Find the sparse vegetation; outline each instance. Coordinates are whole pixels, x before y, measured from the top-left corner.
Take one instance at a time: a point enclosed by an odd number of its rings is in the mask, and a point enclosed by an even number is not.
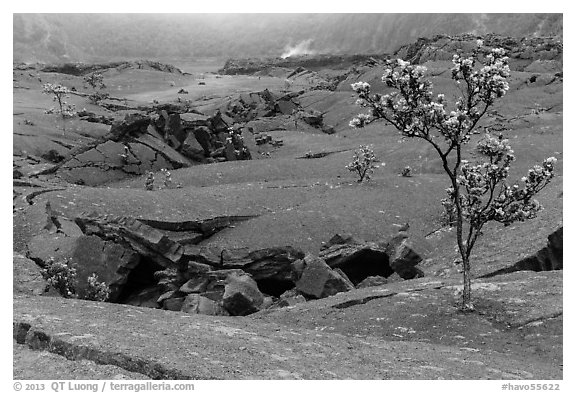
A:
[[[154,184],[155,180],[154,173],[152,172],[148,172],[145,181],[145,189],[150,191],[154,190]]]
[[[43,276],[51,286],[58,290],[59,293],[64,297],[69,298],[76,297],[76,279],[77,273],[75,267],[72,266],[70,260],[64,258],[63,260],[57,261],[52,258],[50,258],[47,262],[45,267],[41,271]]]
[[[57,261],[50,257],[49,261],[41,271],[43,276],[51,286],[57,290],[64,298],[78,298],[78,293],[77,288],[78,284],[77,277],[77,269],[72,265],[71,261],[67,258]],[[99,281],[95,272],[87,278],[87,289],[85,294],[82,299],[102,302],[107,301],[110,295],[110,290],[107,284]]]
[[[98,89],[102,90],[106,87],[103,80],[103,75],[100,73],[93,73],[84,77],[84,82],[88,83],[92,88],[94,92],[88,96],[90,102],[97,105],[101,101],[108,98],[110,94],[97,91],[95,90]]]
[[[487,134],[478,144],[478,152],[484,157],[475,164],[463,159],[463,148],[470,140],[479,121],[499,98],[505,95],[509,88],[507,77],[511,75],[504,49],[484,49],[482,41],[478,41],[478,46],[468,58],[456,53],[453,58],[452,79],[460,86],[462,95],[454,104],[453,110],[449,111],[443,93],[433,98],[431,82],[425,78],[426,67],[400,60],[388,61],[382,80],[393,92],[383,95],[371,93],[369,83],[361,82],[352,84],[352,88],[358,95],[358,104],[370,109],[370,113],[361,115],[349,122],[352,127],[361,127],[377,119],[383,119],[401,132],[404,137],[421,139],[431,144],[441,158],[444,170],[452,185],[447,189],[448,199],[443,201],[444,206],[454,205],[457,243],[463,266],[462,310],[474,310],[471,298],[470,258],[472,250],[486,222],[495,221],[508,225],[514,222],[534,218],[541,207],[533,197],[549,183],[553,176],[556,159],[551,157],[528,171],[528,176],[522,178],[523,186],[508,184],[507,179],[511,163],[515,158],[507,139]]]
[[[167,169],[162,167],[161,172],[163,175],[164,176],[163,181],[164,188],[172,188],[175,186],[171,177],[171,172]]]
[[[57,101],[59,109],[55,108],[51,108],[45,111],[46,114],[50,114],[57,113],[61,115],[63,119],[76,116],[75,106],[64,101],[64,98],[69,98],[70,91],[67,87],[57,84],[47,83],[43,85],[43,93],[53,96],[53,101]]]
[[[104,83],[103,79],[103,75],[100,73],[93,73],[84,77],[84,81],[90,85],[95,91],[98,87],[98,89],[103,89],[107,87]]]
[[[100,282],[95,272],[87,278],[87,283],[88,285],[85,297],[84,296],[85,300],[104,302],[108,300],[110,295],[110,289],[108,285],[104,282]]]
[[[376,166],[375,165],[376,159],[373,151],[369,146],[361,145],[355,152],[353,157],[353,161],[346,166],[349,171],[354,172],[358,175],[358,182],[360,183],[365,180],[369,180]]]

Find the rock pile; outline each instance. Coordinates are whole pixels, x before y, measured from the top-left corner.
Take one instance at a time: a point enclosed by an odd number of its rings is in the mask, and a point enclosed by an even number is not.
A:
[[[402,46],[393,55],[416,64],[422,64],[428,61],[435,61],[439,60],[450,61],[455,53],[461,52],[465,53],[470,52],[477,46],[477,40],[481,39],[486,47],[495,48],[505,48],[508,57],[511,70],[518,71],[543,72],[554,73],[563,71],[563,44],[561,38],[551,37],[525,37],[521,38],[505,37],[493,34],[478,36],[470,34],[456,36],[439,35],[432,38],[420,38],[416,42]],[[543,66],[547,70],[542,70]]]
[[[322,298],[360,286],[378,285],[394,274],[404,280],[424,275],[416,266],[422,259],[407,238],[394,238],[386,244],[364,242],[349,236],[336,235],[328,242],[318,256],[305,255],[301,250],[288,246],[252,250],[245,248],[222,248],[201,244],[213,234],[238,222],[252,218],[240,216],[226,216],[200,221],[173,222],[130,218],[92,213],[80,215],[73,220],[67,219],[47,204],[46,211],[47,220],[43,233],[34,237],[29,243],[27,256],[43,267],[50,259],[67,260],[76,268],[78,281],[76,291],[80,297],[87,291],[87,278],[94,273],[110,287],[110,301],[170,310],[216,315],[247,315],[269,307],[281,307],[303,301]]]
[[[98,185],[131,176],[142,175],[150,171],[154,172],[163,169],[174,169],[188,166],[198,163],[243,159],[250,159],[251,155],[245,145],[243,136],[234,132],[218,113],[211,117],[195,114],[178,114],[162,108],[155,117],[139,114],[128,115],[121,121],[113,123],[107,135],[86,145],[71,150],[66,158],[59,163],[56,174],[71,183],[89,185]]]
[[[291,246],[275,247],[254,250],[246,248],[225,248],[203,245],[210,236],[238,222],[253,218],[246,216],[225,216],[199,221],[176,222],[140,219],[93,213],[80,215],[72,221],[46,204],[46,224],[43,231],[29,242],[27,256],[43,267],[52,259],[68,261],[77,271],[77,294],[82,297],[88,289],[87,278],[94,273],[110,287],[110,301],[148,307],[214,315],[246,315],[270,307],[281,307],[304,301],[322,298],[355,288],[379,284],[395,274],[399,279],[420,278],[423,274],[416,266],[422,259],[407,238],[394,238],[386,244],[369,243],[346,236],[336,235],[328,242],[318,256],[306,255],[300,250]]]

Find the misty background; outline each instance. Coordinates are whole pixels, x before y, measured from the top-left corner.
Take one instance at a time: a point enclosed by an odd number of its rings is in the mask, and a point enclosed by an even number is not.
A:
[[[57,62],[80,61],[86,62],[141,58],[190,60],[206,58],[255,57],[275,57],[303,54],[329,53],[336,54],[365,54],[392,53],[400,46],[414,41],[420,37],[431,37],[438,34],[455,35],[465,33],[481,34],[494,33],[517,37],[563,35],[562,14],[13,14],[13,61],[18,62]]]

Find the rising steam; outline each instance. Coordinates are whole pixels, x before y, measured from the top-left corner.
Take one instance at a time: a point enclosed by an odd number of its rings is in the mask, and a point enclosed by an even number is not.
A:
[[[309,39],[300,42],[295,46],[286,46],[282,55],[281,54],[281,58],[286,58],[292,56],[311,54],[315,54],[317,52],[309,48],[313,40]]]

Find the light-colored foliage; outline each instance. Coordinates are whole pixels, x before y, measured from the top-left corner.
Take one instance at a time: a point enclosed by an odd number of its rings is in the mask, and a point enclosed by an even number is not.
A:
[[[393,91],[386,95],[371,94],[371,86],[365,82],[358,82],[350,85],[358,96],[357,104],[370,109],[369,113],[360,114],[350,122],[350,126],[360,128],[378,119],[383,119],[401,132],[404,137],[422,139],[430,143],[442,160],[443,168],[450,180],[452,186],[447,189],[448,197],[442,201],[449,221],[455,221],[458,247],[463,262],[464,286],[462,304],[463,309],[472,310],[470,276],[470,254],[487,221],[497,221],[506,225],[535,217],[540,205],[533,197],[549,183],[553,176],[556,160],[553,156],[545,160],[542,165],[535,165],[522,180],[525,186],[509,185],[507,181],[510,165],[515,160],[514,153],[506,139],[487,134],[478,144],[477,149],[483,158],[474,163],[463,160],[463,148],[477,131],[478,123],[495,101],[505,95],[509,88],[508,79],[510,72],[504,50],[483,48],[483,42],[478,40],[478,46],[468,58],[456,53],[452,61],[451,77],[460,88],[461,94],[450,109],[443,94],[433,95],[433,84],[425,77],[426,67],[411,64],[400,59],[389,61],[381,80]]]
[[[376,167],[375,165],[376,159],[373,151],[371,147],[362,145],[354,152],[353,161],[346,166],[347,169],[352,172],[356,172],[359,178],[358,182],[362,182],[370,179],[371,175]]]
[[[110,289],[108,285],[104,282],[100,282],[95,272],[87,278],[87,284],[88,284],[86,293],[85,300],[104,302],[108,300],[110,295]]]
[[[41,272],[43,276],[51,286],[58,290],[58,291],[63,297],[70,298],[76,296],[76,270],[70,263],[69,259],[64,259],[60,261],[56,261],[52,258],[48,260],[46,265]]]
[[[45,111],[46,114],[58,113],[64,118],[70,117],[74,117],[77,113],[73,104],[69,104],[63,99],[69,97],[70,90],[66,87],[59,84],[44,83],[43,88],[43,94],[53,95],[53,101],[58,102],[59,109],[55,108],[50,109]]]

